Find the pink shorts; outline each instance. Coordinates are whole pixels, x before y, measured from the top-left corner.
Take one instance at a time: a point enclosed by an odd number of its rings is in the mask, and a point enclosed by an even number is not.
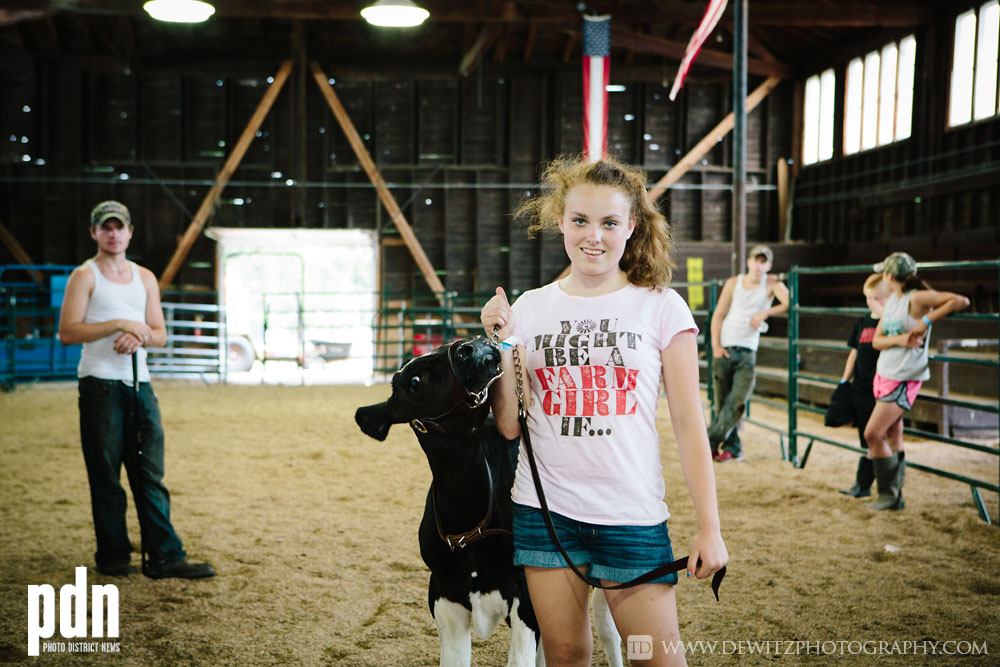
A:
[[[888,379],[876,374],[873,383],[873,394],[877,401],[895,403],[904,410],[909,411],[916,399],[923,382],[918,380],[908,381],[900,381]]]

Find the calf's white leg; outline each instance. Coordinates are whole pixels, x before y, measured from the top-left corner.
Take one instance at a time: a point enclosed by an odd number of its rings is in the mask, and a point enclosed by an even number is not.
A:
[[[511,642],[508,657],[508,667],[528,667],[537,666],[536,657],[542,655],[534,633],[517,614],[520,602],[515,598],[511,607],[509,616],[511,632]],[[544,667],[544,657],[542,657],[542,664]]]
[[[433,615],[438,632],[440,644],[440,667],[469,667],[471,663],[471,628],[470,624],[471,612],[461,605],[440,597],[433,605]]]
[[[621,638],[614,621],[603,590],[595,589],[592,598],[595,632],[603,647],[608,660],[609,667],[623,667],[620,648]]]

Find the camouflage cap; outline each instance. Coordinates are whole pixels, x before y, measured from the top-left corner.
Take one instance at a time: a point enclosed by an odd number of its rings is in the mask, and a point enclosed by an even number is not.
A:
[[[119,202],[110,200],[97,204],[92,210],[90,217],[90,223],[91,227],[99,226],[109,219],[117,219],[127,226],[131,226],[131,220],[129,211],[127,207]]]
[[[881,273],[887,273],[896,278],[903,278],[917,273],[917,264],[912,256],[904,252],[893,252],[886,259],[878,263],[873,266],[874,271]]]
[[[762,244],[758,244],[749,249],[747,256],[749,258],[755,258],[760,255],[764,255],[769,263],[773,263],[773,255],[772,250],[767,246]]]

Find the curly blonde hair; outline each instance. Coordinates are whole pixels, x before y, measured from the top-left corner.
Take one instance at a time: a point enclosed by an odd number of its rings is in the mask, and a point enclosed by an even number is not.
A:
[[[647,178],[644,171],[611,158],[589,163],[579,155],[565,155],[556,158],[547,165],[541,177],[543,187],[539,196],[523,199],[514,214],[515,219],[528,219],[528,236],[533,239],[539,231],[558,234],[567,194],[574,187],[581,184],[605,185],[621,189],[630,200],[630,215],[635,221],[635,227],[618,266],[625,272],[630,283],[645,287],[668,287],[671,279],[674,264],[670,256],[672,247],[669,225],[665,217],[646,194]]]

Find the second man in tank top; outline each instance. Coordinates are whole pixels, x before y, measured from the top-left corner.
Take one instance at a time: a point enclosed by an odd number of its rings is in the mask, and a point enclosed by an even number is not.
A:
[[[763,245],[755,245],[748,253],[746,273],[731,277],[725,283],[711,321],[713,397],[715,416],[707,430],[714,460],[721,462],[742,459],[742,447],[736,428],[745,411],[745,405],[752,392],[755,378],[756,355],[760,334],[767,330],[767,317],[787,312],[789,301],[788,289],[774,276],[767,275],[774,263],[771,249]],[[779,305],[771,305],[776,298]]]

